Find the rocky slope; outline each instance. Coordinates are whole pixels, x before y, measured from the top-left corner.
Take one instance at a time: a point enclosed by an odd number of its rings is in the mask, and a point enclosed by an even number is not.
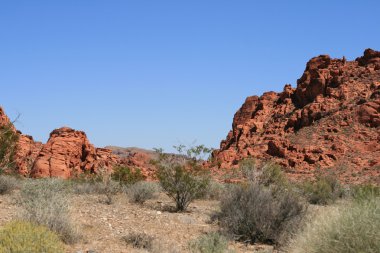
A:
[[[342,180],[350,183],[373,182],[380,182],[380,53],[367,48],[362,56],[353,61],[346,61],[346,59],[332,59],[327,55],[323,55],[313,58],[307,63],[306,68],[302,76],[297,82],[297,87],[293,88],[287,83],[282,93],[270,92],[264,93],[261,97],[255,96],[248,97],[245,102],[235,115],[233,120],[232,129],[225,140],[221,142],[221,147],[212,154],[219,168],[236,167],[240,160],[250,157],[255,158],[259,161],[274,160],[284,166],[286,172],[294,178],[313,176],[317,169],[333,168]]]

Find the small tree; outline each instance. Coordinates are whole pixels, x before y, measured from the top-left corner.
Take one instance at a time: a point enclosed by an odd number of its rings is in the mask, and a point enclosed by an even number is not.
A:
[[[19,137],[17,133],[13,128],[13,124],[9,123],[0,127],[0,173],[4,171],[8,171],[14,168],[15,164],[14,160],[17,148],[17,144],[18,140]]]
[[[209,184],[210,178],[207,172],[202,167],[202,158],[212,151],[202,145],[191,148],[187,148],[183,145],[178,146],[174,146],[180,155],[166,154],[163,153],[162,149],[156,149],[159,155],[158,160],[152,161],[158,169],[157,176],[163,189],[169,197],[175,201],[177,211],[185,211],[191,202],[197,198],[201,197],[205,192],[206,189]]]

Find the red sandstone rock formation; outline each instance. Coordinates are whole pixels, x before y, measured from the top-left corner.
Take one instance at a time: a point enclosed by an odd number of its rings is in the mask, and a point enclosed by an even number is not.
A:
[[[108,146],[105,148],[112,150],[114,155],[119,156],[119,165],[126,166],[132,168],[140,169],[143,175],[149,180],[156,178],[156,168],[151,162],[151,161],[159,158],[156,152],[149,150],[138,148],[124,148],[112,146]]]
[[[19,130],[18,132],[12,123],[11,125],[13,131],[19,135],[19,138],[17,146],[17,150],[15,156],[16,169],[17,173],[25,176],[29,175],[32,166],[38,154],[42,147],[42,143],[34,141],[32,137],[27,135],[23,135]],[[5,113],[4,110],[0,106],[0,126],[10,125],[11,121]]]
[[[334,168],[342,180],[349,183],[374,182],[380,183],[380,52],[367,49],[362,57],[358,58],[354,61],[348,61],[344,59],[332,59],[326,55],[315,57],[308,62],[305,71],[297,83],[296,89],[286,84],[282,93],[270,92],[265,93],[260,97],[256,96],[248,97],[243,105],[235,115],[232,126],[232,130],[221,144],[220,149],[212,153],[220,168],[228,168],[236,166],[240,160],[250,157],[263,161],[268,160],[275,160],[286,168],[286,172],[295,178],[312,176],[316,168]]]
[[[96,148],[89,142],[85,133],[65,127],[55,130],[50,134],[50,138],[46,144],[35,142],[31,136],[24,135],[12,126],[13,130],[19,134],[19,138],[17,150],[15,158],[16,166],[16,172],[24,176],[39,177],[52,177],[69,178],[80,174],[85,171],[96,173],[100,169],[110,170],[119,161],[117,156],[112,154],[112,150],[101,148]],[[9,119],[2,108],[0,106],[0,127],[10,123]]]
[[[117,162],[117,158],[113,156],[111,150],[95,148],[92,144],[90,144],[85,133],[81,131],[77,131],[67,127],[63,127],[52,132],[49,139],[40,152],[34,163],[31,173],[31,177],[52,177],[69,178],[80,174],[85,171],[96,173],[100,169],[112,169],[112,165]]]
[[[18,173],[24,176],[29,176],[32,168],[36,159],[40,152],[43,146],[44,145],[40,142],[35,142],[31,136],[21,134],[19,138],[18,145],[18,150],[16,154],[16,166]]]

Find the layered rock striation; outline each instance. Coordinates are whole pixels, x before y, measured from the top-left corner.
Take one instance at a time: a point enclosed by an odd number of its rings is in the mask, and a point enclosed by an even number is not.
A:
[[[333,59],[327,55],[323,55],[313,58],[307,63],[305,71],[297,83],[297,88],[292,88],[290,84],[286,84],[282,93],[268,92],[259,97],[255,96],[248,97],[245,102],[235,115],[233,120],[232,129],[221,143],[220,149],[212,154],[220,169],[234,167],[242,160],[246,158],[254,158],[259,161],[274,160],[284,166],[286,172],[295,178],[313,176],[317,169],[333,168],[344,182],[355,183],[374,181],[380,183],[380,52],[366,49],[363,56],[349,62],[345,59]]]

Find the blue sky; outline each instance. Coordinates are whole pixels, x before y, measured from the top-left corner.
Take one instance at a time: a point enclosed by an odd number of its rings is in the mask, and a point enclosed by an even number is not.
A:
[[[361,55],[365,48],[369,47],[380,50],[380,1],[308,1],[198,0],[186,1],[110,0],[16,1],[0,1],[0,103],[12,119],[20,113],[21,117],[15,126],[24,133],[33,135],[36,140],[46,141],[51,130],[63,126],[69,126],[86,132],[91,142],[98,146],[112,145],[125,146],[136,146],[145,148],[162,147],[167,150],[179,143],[190,144],[194,141],[216,148],[231,128],[233,115],[248,95],[259,95],[268,90],[281,91],[286,82],[294,85],[303,72],[307,60],[316,55],[323,54],[351,59]]]

